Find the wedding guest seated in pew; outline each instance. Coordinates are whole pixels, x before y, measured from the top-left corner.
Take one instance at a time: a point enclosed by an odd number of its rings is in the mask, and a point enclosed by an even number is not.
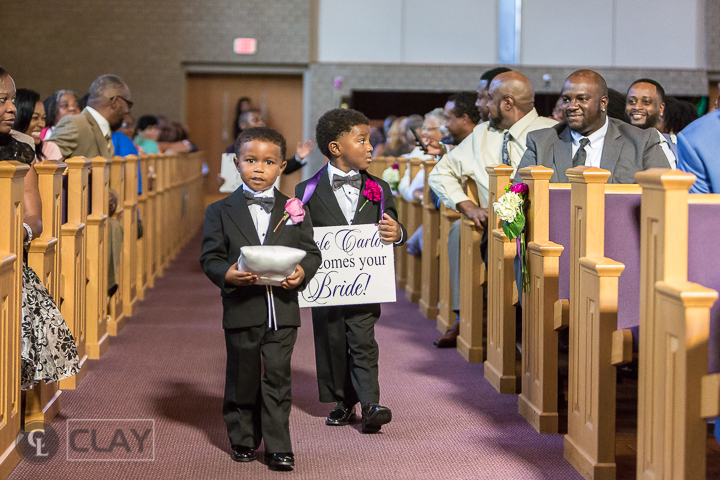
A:
[[[135,144],[147,154],[154,154],[159,153],[158,139],[160,134],[159,123],[156,117],[152,115],[142,115],[137,122],[136,131],[132,137]]]
[[[530,80],[523,74],[511,71],[498,74],[490,82],[487,106],[490,121],[478,125],[468,137],[440,160],[428,177],[429,184],[447,207],[461,211],[481,229],[486,229],[489,195],[489,178],[484,167],[496,164],[504,164],[516,167],[526,149],[526,138],[529,132],[555,125],[554,120],[539,116],[534,107],[534,92]],[[449,231],[448,244],[453,295],[453,311],[457,305],[459,312],[459,222]],[[462,185],[470,177],[477,185],[481,205],[476,205],[463,191]],[[437,343],[438,347],[453,346],[459,332],[459,324],[458,321]],[[487,243],[487,233],[485,233],[483,244]]]
[[[661,133],[669,135],[673,143],[677,144],[677,134],[683,130],[690,124],[699,118],[696,106],[692,103],[684,100],[680,100],[670,96],[665,98],[666,104],[664,117],[660,118],[656,127]]]
[[[410,152],[414,148],[412,143],[407,139],[407,117],[403,116],[394,119],[391,124],[388,130],[386,146],[384,156],[398,157]]]
[[[555,170],[550,182],[568,183],[565,171],[575,166],[592,166],[610,170],[611,176],[608,183],[634,183],[634,173],[651,168],[671,168],[669,163],[659,144],[658,133],[652,129],[644,130],[619,120],[608,117],[608,87],[603,77],[592,70],[578,70],[569,76],[564,85],[562,94],[564,123],[530,133],[527,137],[527,150],[523,156],[519,168],[535,165],[542,165]]]
[[[21,339],[21,390],[28,390],[41,381],[52,383],[74,375],[79,371],[79,359],[75,342],[54,300],[45,287],[38,276],[27,264],[27,254],[24,250],[23,255]],[[31,166],[24,180],[24,196],[23,201],[24,213],[22,234],[24,247],[27,248],[34,237],[38,237],[42,232],[42,223],[41,218],[42,206],[37,175],[32,165],[36,162],[34,139],[22,133],[12,130],[10,126],[16,120],[17,112],[15,105],[15,84],[9,73],[0,66],[0,159],[17,161]]]
[[[627,122],[642,129],[652,128],[657,130],[665,113],[666,101],[665,90],[659,83],[651,79],[644,78],[635,81],[629,88],[627,94],[625,113]],[[677,156],[677,146],[670,135],[661,133],[658,129],[658,136],[661,148],[672,168],[676,168]]]
[[[443,140],[447,131],[445,124],[446,118],[442,108],[437,108],[426,114],[422,124],[421,137],[423,142],[426,146],[433,145],[437,148]],[[422,166],[413,179],[411,179],[411,169],[407,168],[404,175],[399,184],[398,191],[407,201],[422,200],[425,180],[425,172]],[[419,256],[422,251],[422,244],[423,226],[421,225],[410,237],[406,243],[408,253],[412,255]],[[435,157],[427,154],[419,145],[411,154],[408,154],[409,158],[431,159]]]
[[[41,140],[43,131],[45,127],[46,116],[44,106],[40,100],[40,96],[37,92],[27,89],[18,89],[16,93],[15,105],[17,109],[17,114],[13,125],[13,129],[31,136],[34,141],[36,158],[40,161],[48,160],[53,161],[62,161],[62,155],[57,145],[51,142],[45,142]]]
[[[67,90],[59,90],[46,98],[43,103],[47,117],[45,126],[42,132],[42,140],[49,140],[51,137],[57,124],[64,116],[73,115],[80,113],[79,101],[77,96],[73,91]]]
[[[716,109],[690,124],[678,134],[678,169],[684,171],[695,174],[697,179],[689,191],[693,193],[716,193],[720,192],[720,142],[720,109]]]
[[[111,136],[112,130],[116,130],[122,123],[125,116],[130,110],[133,104],[130,100],[130,90],[121,78],[107,73],[95,79],[90,88],[87,107],[79,114],[66,116],[58,123],[51,139],[60,149],[64,159],[74,156],[81,156],[92,158],[99,156],[110,159],[114,156],[114,149]]]

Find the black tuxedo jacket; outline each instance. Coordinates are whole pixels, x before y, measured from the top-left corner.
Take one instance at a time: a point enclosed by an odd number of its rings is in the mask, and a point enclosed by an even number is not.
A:
[[[239,188],[228,197],[208,206],[205,217],[200,263],[204,271],[213,283],[220,287],[223,305],[223,328],[242,328],[262,325],[267,322],[266,287],[257,285],[238,287],[225,285],[225,275],[228,270],[238,260],[241,246],[261,245],[242,188]],[[275,200],[264,245],[282,245],[306,250],[307,254],[300,264],[305,273],[305,279],[296,290],[287,290],[280,287],[273,287],[273,292],[278,326],[300,326],[300,312],[297,299],[298,291],[304,288],[320,266],[321,254],[313,239],[313,225],[307,206],[304,221],[296,225],[286,225],[286,220],[282,220],[287,197],[275,189]],[[279,224],[276,232],[272,231]]]
[[[641,129],[616,119],[608,117],[608,128],[604,141],[600,168],[611,171],[611,176],[607,183],[635,183],[634,176],[636,172],[652,168],[671,168],[659,144],[659,137],[654,129]],[[555,126],[527,133],[527,149],[517,169],[535,165],[543,165],[556,171],[550,181],[554,183],[569,183],[565,171],[573,167],[572,154],[572,133],[565,123],[560,123]],[[515,175],[515,183],[522,182],[520,175]]]
[[[330,183],[327,168],[320,178],[315,191],[306,204],[312,213],[314,226],[322,227],[326,226],[349,225],[338,203]],[[365,224],[378,223],[381,218],[380,210],[381,206],[379,201],[370,201],[362,208],[366,198],[363,194],[366,181],[371,178],[383,188],[385,203],[385,213],[398,222],[398,215],[393,196],[388,184],[381,179],[372,176],[365,171],[360,171],[362,183],[356,211],[353,220],[353,224]],[[308,179],[296,186],[295,194],[297,198],[302,198],[309,181]],[[400,224],[402,231],[402,241],[396,245],[402,245],[407,239],[407,233],[404,226]]]

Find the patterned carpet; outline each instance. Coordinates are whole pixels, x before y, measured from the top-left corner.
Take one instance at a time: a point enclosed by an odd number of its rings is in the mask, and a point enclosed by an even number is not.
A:
[[[299,479],[573,479],[581,478],[563,458],[561,435],[538,435],[517,412],[517,396],[499,394],[484,380],[482,365],[469,364],[454,350],[437,350],[431,343],[438,335],[434,322],[421,317],[415,304],[409,304],[399,290],[397,303],[383,306],[383,314],[376,329],[380,350],[381,401],[393,410],[393,421],[377,435],[361,435],[359,421],[347,427],[326,427],[323,421],[331,406],[318,403],[310,311],[304,312],[293,359],[293,406],[291,430],[297,465],[293,473],[271,472],[261,461],[242,465],[231,461],[221,410],[225,356],[218,289],[207,280],[199,266],[199,236],[177,258],[118,336],[110,338],[110,348],[100,361],[90,361],[89,371],[78,390],[62,392],[62,414],[50,425],[60,440],[57,454],[36,465],[26,460],[17,466],[10,479],[182,479],[277,478],[283,476]],[[102,422],[96,443],[98,448],[85,453],[69,452],[68,432],[77,430],[79,424],[68,419],[154,419],[154,460],[150,454],[148,441],[142,454],[137,453],[131,434],[126,435],[131,452],[109,446],[122,447],[122,440],[109,433],[116,428],[130,428],[126,422]],[[122,461],[77,461],[110,457]],[[75,437],[90,444],[88,435]]]

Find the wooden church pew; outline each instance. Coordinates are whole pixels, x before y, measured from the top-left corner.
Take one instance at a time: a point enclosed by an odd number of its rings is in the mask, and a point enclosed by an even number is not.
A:
[[[21,421],[20,359],[19,354],[21,347],[22,261],[22,232],[24,184],[24,178],[30,167],[18,162],[0,161],[0,316],[4,325],[3,334],[0,338],[0,399],[0,419],[0,477],[6,478],[22,458],[16,444],[22,440]]]
[[[688,191],[695,179],[694,175],[674,170],[653,169],[636,174],[635,180],[643,187],[641,222],[642,230],[642,245],[639,365],[637,479],[706,479],[706,418],[720,416],[720,306],[716,301],[720,284],[716,258],[720,194],[688,195]]]
[[[484,286],[486,282],[486,268],[481,257],[480,246],[482,238],[482,231],[469,219],[463,213],[461,222],[460,245],[460,329],[457,341],[457,349],[469,363],[480,363],[484,361],[483,335],[483,322]],[[479,205],[477,186],[471,178],[467,180],[467,195],[475,204]]]
[[[28,266],[33,269],[54,299],[59,302],[60,298],[60,283],[59,279],[60,271],[62,203],[62,176],[66,168],[66,164],[47,161],[37,163],[33,166],[38,176],[38,186],[42,203],[42,219],[43,229],[42,233],[38,238],[34,238],[28,248]],[[61,407],[61,393],[57,382],[48,384],[42,381],[25,392],[24,424],[32,429],[34,423],[38,429],[51,422],[59,412]]]
[[[489,176],[488,243],[488,276],[487,281],[488,295],[487,318],[487,360],[484,366],[484,376],[499,393],[516,394],[519,389],[515,357],[516,343],[516,315],[513,303],[513,290],[516,286],[513,261],[517,252],[516,241],[508,239],[502,229],[503,222],[494,211],[492,206],[505,192],[505,188],[511,184],[512,167],[501,164],[485,168]]]
[[[89,168],[92,160],[81,157],[73,157],[66,160],[67,168],[66,172],[67,184],[65,193],[66,205],[66,221],[61,228],[61,243],[62,247],[60,273],[60,299],[58,303],[62,315],[75,340],[80,361],[80,371],[75,375],[59,382],[60,389],[76,389],[82,381],[88,370],[88,355],[86,347],[87,337],[87,281],[86,271],[88,259],[87,254],[88,249],[87,222],[89,200]]]
[[[152,154],[148,156],[148,176],[150,180],[148,184],[146,204],[146,216],[148,219],[148,225],[144,228],[146,237],[144,243],[147,284],[148,288],[153,288],[155,284],[155,279],[157,276],[157,233],[158,229],[157,212],[157,173],[156,164],[159,154]]]
[[[127,293],[125,282],[126,273],[124,266],[124,252],[125,246],[124,235],[125,221],[126,167],[127,161],[125,157],[116,156],[111,160],[110,171],[110,188],[116,192],[118,197],[117,208],[113,216],[106,219],[106,232],[107,237],[106,248],[108,262],[112,261],[117,263],[114,274],[118,287],[107,306],[107,330],[110,336],[116,336],[125,326],[124,298]],[[123,228],[123,236],[115,239],[110,232],[111,217]],[[119,252],[113,252],[113,242],[121,241]],[[105,267],[109,269],[109,262]],[[118,258],[113,260],[116,254]]]
[[[137,207],[138,191],[138,156],[133,156],[126,157],[125,172],[124,213],[123,228],[124,232],[123,247],[123,284],[124,295],[123,300],[123,313],[126,318],[132,316],[136,310],[138,299],[137,269],[139,256],[137,235],[138,229],[137,221],[138,215]]]
[[[396,285],[398,289],[405,289],[407,281],[407,248],[404,244],[402,247],[394,248],[396,275]],[[407,225],[408,211],[407,201],[398,193],[395,197],[396,207],[398,211],[398,219],[401,224]],[[399,166],[399,174],[401,179],[404,174],[409,162],[408,158],[398,157],[396,160]]]
[[[438,244],[438,270],[439,274],[438,285],[439,283],[438,298],[439,308],[436,320],[437,329],[444,334],[456,321],[456,313],[452,310],[453,302],[450,275],[448,245],[448,238],[452,224],[456,221],[460,219],[460,214],[455,210],[447,207],[441,203],[440,208],[440,234]]]
[[[419,257],[406,253],[406,274],[405,291],[406,297],[411,303],[416,303],[420,300],[422,284],[422,256]],[[422,202],[419,200],[406,201],[403,197],[404,206],[407,210],[404,227],[405,225],[408,237],[415,233],[416,230],[422,226],[423,216]],[[412,181],[423,166],[422,160],[418,159],[410,159],[407,166],[410,170],[410,177]]]
[[[147,175],[148,157],[143,155],[138,158],[138,180],[140,192],[137,196],[137,210],[143,230],[149,228],[150,223],[149,219],[147,197],[148,199],[148,188]],[[136,262],[135,266],[136,274],[137,301],[141,301],[145,299],[145,292],[148,287],[147,283],[148,279],[147,264],[147,237],[145,231],[143,231],[143,236],[136,241]]]
[[[557,335],[555,331],[555,306],[560,297],[567,299],[570,291],[559,294],[559,276],[562,271],[565,286],[569,288],[569,262],[559,268],[563,262],[562,252],[567,260],[569,256],[570,220],[570,194],[569,185],[548,183],[554,170],[541,166],[523,168],[518,173],[529,188],[526,218],[527,266],[530,285],[528,291],[522,294],[522,331],[521,390],[518,400],[519,413],[540,433],[558,433],[559,424],[558,411],[558,358]]]
[[[637,185],[605,185],[610,176],[609,171],[591,167],[579,167],[566,171],[571,184],[571,222],[569,327],[570,339],[568,386],[568,432],[564,440],[565,458],[586,478],[614,478],[616,473],[615,453],[616,399],[617,372],[612,360],[612,338],[619,325],[629,327],[639,325],[640,282],[639,277],[640,240],[639,211],[641,187]]]
[[[419,302],[419,308],[422,315],[431,320],[436,319],[438,314],[439,292],[439,254],[440,214],[431,200],[430,187],[426,180],[424,186],[422,208],[423,242],[423,253],[421,259],[421,274],[422,278],[421,295]],[[425,160],[423,164],[426,178],[438,162],[434,160]]]
[[[92,171],[92,187],[91,212],[87,217],[87,262],[86,266],[87,292],[86,304],[87,308],[87,330],[86,351],[90,359],[99,359],[109,347],[109,336],[107,328],[107,239],[108,196],[111,161],[101,157],[96,157],[91,161]]]

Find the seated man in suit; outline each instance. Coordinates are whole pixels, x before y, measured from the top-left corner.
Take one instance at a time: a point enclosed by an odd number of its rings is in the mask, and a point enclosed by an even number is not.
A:
[[[489,177],[484,167],[503,163],[514,167],[518,165],[526,148],[526,137],[530,132],[552,126],[556,121],[539,116],[534,106],[534,92],[530,80],[522,73],[509,71],[496,75],[490,82],[487,101],[480,109],[487,108],[489,121],[478,125],[455,149],[444,155],[428,176],[428,184],[446,206],[462,212],[480,228],[485,229],[487,221],[487,209],[489,205]],[[448,249],[453,297],[453,311],[459,312],[459,277],[460,221],[451,227],[448,239]],[[460,323],[456,322],[445,335],[434,343],[440,348],[455,347]],[[464,192],[462,185],[469,178],[473,178],[478,188],[480,205],[476,205]],[[480,252],[486,252],[486,232]]]
[[[664,116],[666,104],[664,88],[657,82],[651,79],[644,78],[635,81],[628,90],[626,100],[625,115],[627,122],[642,129],[659,129],[659,125]],[[677,147],[670,135],[657,132],[661,147],[672,168],[675,168],[677,160]]]
[[[644,130],[607,116],[608,90],[604,77],[591,70],[579,70],[570,75],[566,80],[562,93],[564,122],[548,128],[532,132],[527,135],[527,148],[517,169],[533,165],[542,165],[556,170],[550,182],[567,183],[566,169],[583,165],[602,168],[612,172],[608,183],[634,183],[634,176],[636,172],[652,168],[671,168],[669,163],[660,146],[657,132],[653,129]],[[516,175],[515,183],[522,180]]]
[[[695,174],[697,179],[689,191],[692,193],[720,193],[720,160],[717,153],[720,148],[720,109],[716,109],[693,122],[678,134],[678,169],[687,172]]]
[[[110,159],[114,154],[114,148],[111,138],[111,132],[118,129],[122,124],[124,117],[130,110],[133,104],[130,100],[130,92],[128,87],[121,78],[107,73],[94,80],[90,88],[87,107],[79,114],[66,116],[61,119],[55,128],[51,141],[57,144],[60,149],[64,159],[74,156],[83,156],[89,158],[100,156]]]

